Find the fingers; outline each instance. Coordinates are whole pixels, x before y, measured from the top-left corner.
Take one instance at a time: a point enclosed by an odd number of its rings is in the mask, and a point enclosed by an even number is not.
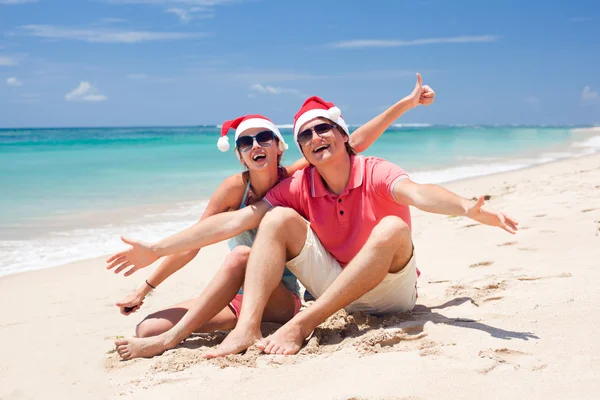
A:
[[[416,86],[422,86],[422,78],[420,74],[421,73],[417,73],[416,75],[417,79],[417,82]]]
[[[516,234],[516,230],[512,229],[511,227],[506,224],[502,224],[501,227],[503,229],[509,233],[512,234]]]
[[[133,246],[138,244],[138,242],[137,240],[131,239],[121,236],[121,239],[123,243]]]
[[[114,254],[106,260],[106,263],[111,263],[115,260],[119,258],[124,257],[125,253],[126,252],[120,252]],[[107,266],[107,269],[113,268]]]
[[[481,209],[481,208],[484,204],[484,196],[480,196],[477,201],[475,205],[472,207],[475,209]]]
[[[106,268],[110,270],[116,266],[121,264],[127,260],[127,258],[124,253],[119,257],[114,259]]]
[[[118,274],[126,268],[132,265],[129,261],[125,261],[114,270],[114,273],[117,274]]]
[[[125,275],[123,276],[129,276],[136,272],[139,268],[140,267],[134,266],[123,274]],[[129,265],[131,265],[130,262]]]
[[[435,91],[431,89],[428,85],[424,85],[423,87],[424,93],[423,91],[422,97],[434,97],[435,95]]]

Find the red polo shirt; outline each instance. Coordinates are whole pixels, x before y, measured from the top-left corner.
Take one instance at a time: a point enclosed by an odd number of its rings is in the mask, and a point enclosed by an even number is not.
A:
[[[396,182],[409,177],[400,167],[383,159],[374,157],[351,156],[351,174],[347,186],[340,195],[334,194],[327,190],[319,173],[313,166],[298,171],[291,177],[283,181],[269,191],[263,199],[273,207],[280,206],[292,208],[307,220],[323,245],[342,266],[347,265],[356,255],[364,245],[373,229],[383,217],[390,215],[399,216],[411,227],[411,220],[409,206],[396,202],[392,191]]]

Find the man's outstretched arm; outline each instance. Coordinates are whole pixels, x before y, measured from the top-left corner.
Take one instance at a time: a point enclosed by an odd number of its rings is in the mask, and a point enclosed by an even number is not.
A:
[[[189,228],[170,237],[161,240],[155,243],[149,243],[131,239],[122,238],[123,242],[130,245],[129,249],[115,254],[107,259],[107,269],[113,269],[116,274],[127,268],[132,267],[124,274],[128,276],[136,271],[149,265],[161,257],[203,247],[232,237],[244,231],[258,227],[259,223],[270,207],[266,202],[261,201],[236,211],[221,213],[202,220]]]
[[[476,201],[466,199],[440,186],[433,184],[418,184],[407,178],[401,180],[396,183],[393,189],[393,194],[396,200],[401,203],[413,206],[427,212],[449,215],[466,216],[486,225],[495,226],[499,227],[512,234],[516,233],[518,229],[518,222],[504,213],[485,207],[483,195]]]

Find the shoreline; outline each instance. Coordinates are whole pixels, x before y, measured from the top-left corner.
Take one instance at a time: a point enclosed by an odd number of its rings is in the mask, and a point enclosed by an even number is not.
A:
[[[52,266],[42,266],[38,265],[18,271],[6,273],[0,269],[0,278],[26,272],[59,267],[63,265],[92,259],[106,255],[116,251],[123,246],[118,236],[129,236],[148,241],[155,240],[168,236],[188,227],[198,221],[208,202],[209,198],[193,201],[181,201],[178,208],[172,208],[173,204],[147,205],[143,207],[144,211],[140,215],[132,216],[131,210],[136,209],[132,205],[116,210],[106,211],[108,215],[121,216],[129,215],[129,219],[121,219],[125,224],[115,228],[113,223],[94,224],[72,229],[62,234],[59,229],[58,236],[51,237],[47,234],[37,238],[31,238],[11,240],[5,240],[5,243],[14,242],[19,244],[37,240],[42,241],[55,241],[57,237],[65,241],[65,247],[70,245],[67,239],[74,238],[76,232],[86,232],[81,241],[95,237],[110,249],[104,252],[100,251],[93,245],[87,248],[93,254],[88,257],[73,255],[64,262],[59,260],[51,261],[45,258],[46,263],[51,262]],[[575,160],[600,157],[600,151],[595,153],[568,157],[505,171],[496,172],[456,179],[439,183],[443,186],[450,188],[472,180],[476,182],[497,177],[504,174],[518,174],[522,171],[529,171],[533,169],[547,167],[558,164],[566,164]],[[80,214],[67,216],[70,221],[76,221]],[[93,216],[94,212],[90,210],[80,215]],[[592,129],[592,133],[600,133],[600,127],[596,130]],[[418,171],[410,174],[418,176]],[[44,257],[40,255],[39,264]],[[164,218],[170,215],[174,218]],[[153,221],[149,216],[155,217]],[[119,229],[118,234],[114,229]],[[414,179],[419,182],[422,180]]]

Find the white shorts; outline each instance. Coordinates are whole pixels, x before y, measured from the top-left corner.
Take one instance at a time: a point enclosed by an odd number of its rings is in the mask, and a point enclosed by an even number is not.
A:
[[[417,296],[417,275],[415,255],[413,250],[413,255],[404,269],[396,273],[388,273],[380,284],[349,305],[345,309],[349,312],[363,311],[373,314],[384,314],[410,311],[414,307]],[[298,256],[289,261],[286,265],[299,280],[315,298],[319,298],[341,273],[342,267],[323,246],[309,224],[307,236],[304,246]]]

